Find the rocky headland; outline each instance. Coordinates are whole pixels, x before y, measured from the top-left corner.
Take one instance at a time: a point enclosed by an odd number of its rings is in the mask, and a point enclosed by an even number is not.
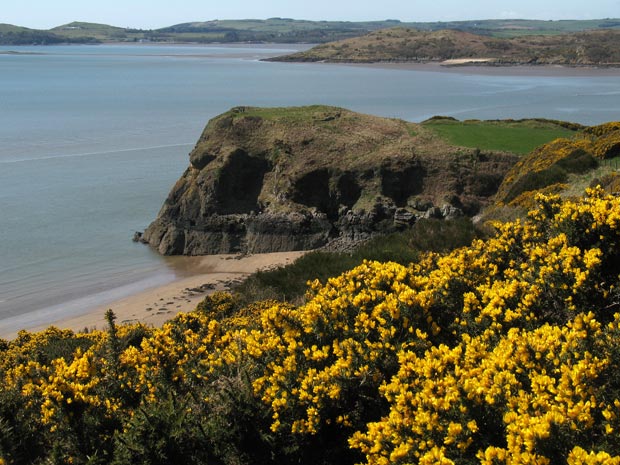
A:
[[[451,29],[428,31],[404,27],[396,27],[371,32],[363,36],[322,44],[305,51],[269,59],[269,61],[359,63],[419,63],[440,62],[448,66],[461,65],[554,65],[577,66],[620,66],[620,31],[609,29],[594,30],[554,35],[529,35],[510,38],[495,37]]]
[[[375,235],[388,233],[408,227],[421,217],[449,218],[461,215],[476,215],[489,201],[518,157],[508,153],[488,152],[450,145],[422,125],[356,113],[340,108],[320,106],[285,108],[236,107],[210,121],[190,155],[190,165],[171,191],[156,219],[146,230],[141,238],[163,254],[195,255],[229,253],[258,253],[310,249],[327,246],[340,251]]]

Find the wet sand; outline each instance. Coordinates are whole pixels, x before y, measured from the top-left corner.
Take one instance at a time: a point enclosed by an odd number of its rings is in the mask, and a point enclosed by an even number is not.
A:
[[[305,252],[297,251],[242,256],[238,255],[218,255],[198,257],[170,257],[171,264],[179,278],[169,283],[142,291],[132,295],[107,304],[98,306],[83,314],[44,322],[25,328],[29,331],[39,331],[51,326],[77,331],[97,329],[102,329],[106,327],[104,316],[107,309],[112,309],[116,315],[118,323],[127,323],[140,322],[150,326],[159,326],[180,312],[192,311],[207,294],[217,291],[226,290],[232,285],[242,280],[253,272],[280,266],[291,263]],[[18,331],[12,328],[0,329],[0,337],[6,339],[14,338]]]

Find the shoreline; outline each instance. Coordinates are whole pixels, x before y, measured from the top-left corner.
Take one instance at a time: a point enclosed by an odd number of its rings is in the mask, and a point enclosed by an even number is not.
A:
[[[275,63],[331,65],[424,71],[483,75],[587,77],[602,76],[620,76],[620,63],[612,63],[595,65],[543,64],[496,64],[489,58],[472,58],[450,59],[442,61],[377,61],[371,62],[323,61],[301,60],[297,61],[277,60],[282,55],[276,55],[258,59],[259,61]],[[252,42],[210,42],[206,43],[186,42],[139,42],[106,41],[99,43],[86,43],[82,44],[68,43],[35,46],[44,48],[50,46],[126,46],[150,48],[155,47],[171,47],[206,48],[210,47],[227,49],[245,48],[249,47],[259,50],[266,50],[274,48],[289,48],[299,51],[306,50],[318,44],[310,43]],[[250,54],[244,55],[233,54],[229,55],[211,54],[202,55],[165,54],[161,55],[144,55],[180,58],[239,58],[256,59],[256,55]],[[0,51],[0,54],[12,55],[29,54],[46,54],[34,52],[17,52],[11,51]],[[0,45],[0,47],[31,47],[31,45]]]
[[[551,77],[595,77],[620,76],[620,66],[576,66],[543,64],[539,65],[511,65],[473,64],[469,62],[461,64],[451,64],[443,62],[374,62],[370,63],[322,62],[302,62],[307,64],[334,65],[369,68],[430,72],[495,76],[528,76]]]
[[[350,67],[432,72],[475,75],[561,77],[591,77],[620,76],[620,63],[615,63],[595,65],[542,64],[505,64],[495,63],[489,59],[484,58],[480,59],[467,58],[461,59],[452,59],[441,61],[373,61],[365,62],[317,60],[277,60],[281,57],[277,57],[262,59],[261,61],[272,63],[280,63],[302,65],[344,66]]]
[[[0,338],[8,340],[15,338],[20,329],[24,329],[29,332],[38,332],[52,326],[77,332],[85,330],[104,329],[107,325],[104,316],[107,309],[113,309],[118,324],[142,322],[148,326],[158,327],[179,313],[194,310],[197,304],[208,294],[229,289],[230,285],[241,281],[253,272],[290,264],[307,251],[292,251],[250,255],[218,255],[187,257],[168,257],[176,271],[176,278],[164,284],[142,290],[109,303],[97,305],[78,315],[59,316],[19,329],[12,327],[0,329]]]

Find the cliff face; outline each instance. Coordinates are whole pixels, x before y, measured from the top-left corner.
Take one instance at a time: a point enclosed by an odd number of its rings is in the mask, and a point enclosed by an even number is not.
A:
[[[407,226],[422,216],[447,217],[462,214],[475,214],[496,191],[504,175],[516,160],[513,155],[481,152],[448,145],[421,126],[399,120],[369,116],[334,107],[314,106],[294,108],[235,108],[211,120],[190,155],[190,166],[172,189],[157,218],[145,231],[143,239],[164,254],[206,254],[243,252],[254,253],[310,249],[330,244],[341,249],[375,234],[390,232]]]

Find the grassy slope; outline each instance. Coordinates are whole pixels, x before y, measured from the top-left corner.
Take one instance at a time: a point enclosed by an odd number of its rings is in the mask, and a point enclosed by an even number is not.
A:
[[[50,31],[60,36],[72,39],[87,37],[91,37],[101,41],[120,40],[130,40],[143,38],[145,34],[141,31],[131,30],[104,24],[81,22],[73,22],[71,23],[59,26],[52,29]]]
[[[556,139],[533,150],[518,161],[506,175],[496,194],[494,204],[490,205],[482,214],[482,222],[489,220],[512,220],[523,215],[536,205],[536,195],[540,192],[557,194],[566,198],[573,198],[581,196],[586,188],[599,186],[610,193],[620,193],[620,123],[612,122],[597,126],[589,127],[575,133],[572,137]]]
[[[342,108],[320,105],[274,108],[250,107],[238,107],[211,120],[207,126],[209,137],[203,136],[197,146],[197,153],[210,153],[225,138],[230,136],[231,124],[236,128],[233,136],[236,140],[259,153],[284,141],[292,151],[304,154],[286,161],[284,175],[288,172],[298,172],[319,167],[340,167],[345,166],[350,169],[361,166],[374,165],[377,157],[389,157],[398,152],[403,155],[421,152],[431,144],[438,145],[443,151],[434,150],[440,154],[447,151],[448,145],[441,139],[436,137],[432,140],[413,137],[411,128],[420,126],[400,120],[385,118],[357,113]],[[253,124],[261,124],[261,131],[256,131]],[[425,135],[434,136],[429,132],[422,129]],[[313,144],[307,144],[307,140],[312,140]],[[202,145],[208,142],[208,147]]]
[[[0,44],[5,45],[46,45],[62,43],[68,41],[65,37],[59,35],[52,32],[26,28],[7,24],[0,24]],[[92,40],[85,40],[85,42],[91,42]]]
[[[520,154],[527,154],[536,147],[559,137],[570,137],[575,132],[552,122],[541,122],[533,120],[517,121],[481,121],[477,120],[459,121],[448,119],[432,119],[422,124],[426,127],[430,128],[450,143],[456,145],[487,150],[505,151]]]
[[[570,174],[568,181],[568,188],[561,193],[565,197],[576,197],[582,194],[586,188],[600,185],[607,189],[612,186],[605,185],[602,181],[609,177],[617,177],[620,167],[620,156],[600,161],[599,166],[592,170],[581,174]],[[609,190],[612,193],[617,193],[618,189],[614,187]]]
[[[4,23],[0,24],[0,34],[10,33],[13,32],[13,33],[20,32],[31,31],[31,29],[26,28],[9,24],[5,24]]]

